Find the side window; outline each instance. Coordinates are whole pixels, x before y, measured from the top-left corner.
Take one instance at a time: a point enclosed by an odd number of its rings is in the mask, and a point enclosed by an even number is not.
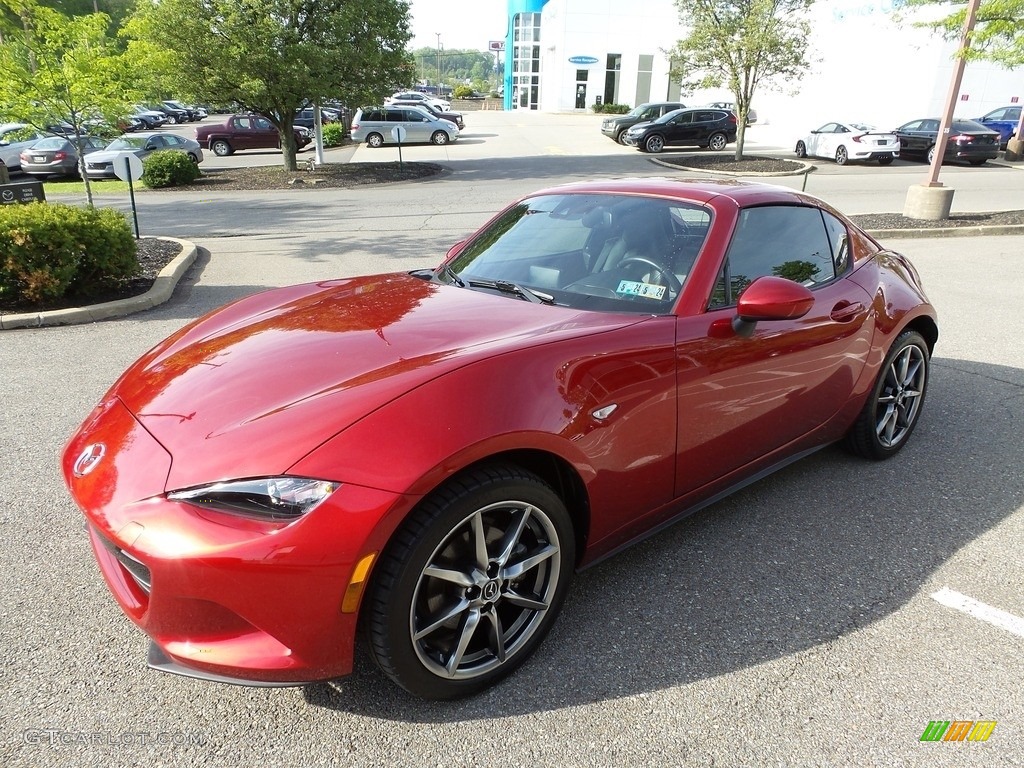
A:
[[[937,132],[939,127],[939,122],[936,120],[923,120],[920,130],[927,131],[932,131]]]
[[[268,130],[272,130],[273,126],[267,119],[263,118],[258,118],[254,120],[255,127],[261,130],[267,131]]]
[[[388,110],[386,113],[386,122],[403,122],[405,118],[403,111],[399,110]]]
[[[921,130],[921,125],[923,121],[915,121],[902,126],[901,131],[909,132]]]
[[[844,224],[834,216],[825,211],[821,211],[831,248],[835,276],[842,275],[847,269],[851,261],[850,249],[848,233]]]
[[[733,306],[744,289],[757,278],[770,275],[786,278],[810,287],[829,281],[836,275],[831,234],[826,228],[822,214],[817,208],[797,206],[764,206],[741,211],[723,266],[709,302],[709,309]],[[835,239],[840,240],[840,233],[835,233]]]

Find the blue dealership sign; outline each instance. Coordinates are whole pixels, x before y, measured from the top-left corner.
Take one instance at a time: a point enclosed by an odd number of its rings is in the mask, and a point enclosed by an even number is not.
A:
[[[598,63],[600,59],[590,56],[573,56],[568,59],[569,63],[580,65],[589,65]]]

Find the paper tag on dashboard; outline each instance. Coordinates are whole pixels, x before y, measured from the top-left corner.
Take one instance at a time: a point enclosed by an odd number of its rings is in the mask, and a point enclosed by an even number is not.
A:
[[[657,300],[661,300],[664,298],[666,287],[652,284],[634,281],[621,280],[615,292],[620,294]]]

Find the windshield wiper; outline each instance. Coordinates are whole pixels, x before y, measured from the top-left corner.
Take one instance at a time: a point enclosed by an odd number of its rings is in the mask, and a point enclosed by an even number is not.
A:
[[[554,304],[555,300],[552,295],[536,291],[532,289],[521,286],[511,281],[499,280],[469,280],[469,286],[474,287],[490,288],[502,292],[520,296],[524,299],[535,303]]]
[[[448,264],[443,264],[438,268],[438,272],[446,277],[454,284],[461,288],[466,287],[466,284]]]

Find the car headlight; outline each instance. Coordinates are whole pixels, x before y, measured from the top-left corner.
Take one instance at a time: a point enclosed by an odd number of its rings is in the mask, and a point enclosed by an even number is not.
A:
[[[209,485],[169,493],[167,498],[177,501],[184,501],[197,506],[240,515],[275,521],[288,521],[296,519],[311,511],[339,488],[340,484],[316,479],[296,477],[272,477],[214,483]]]

